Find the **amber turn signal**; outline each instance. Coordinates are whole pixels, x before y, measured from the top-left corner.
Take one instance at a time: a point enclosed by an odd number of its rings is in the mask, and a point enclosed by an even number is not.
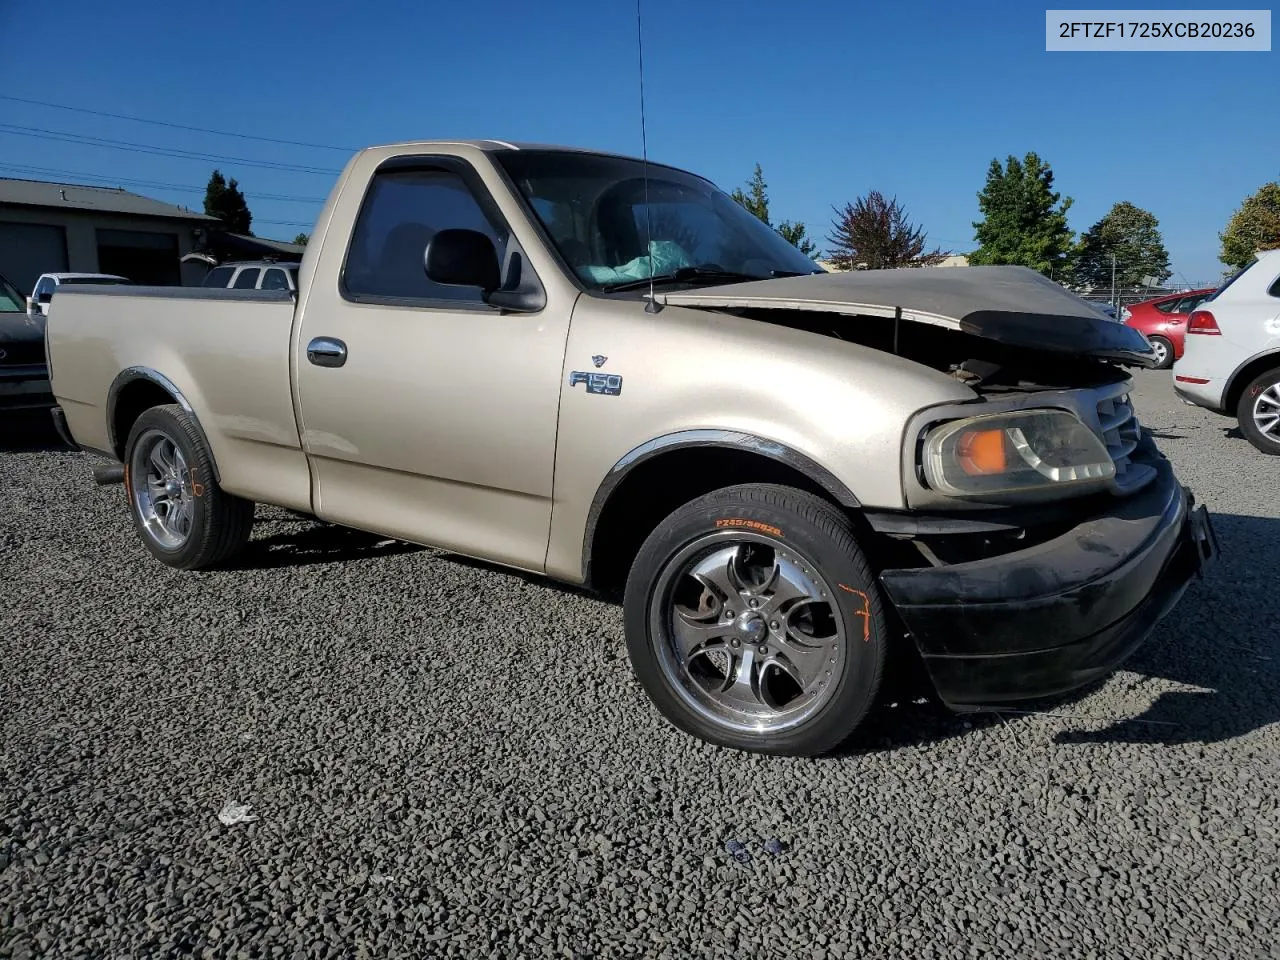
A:
[[[1004,429],[967,430],[958,439],[956,447],[957,460],[964,472],[970,475],[987,475],[1004,473],[1007,468]]]

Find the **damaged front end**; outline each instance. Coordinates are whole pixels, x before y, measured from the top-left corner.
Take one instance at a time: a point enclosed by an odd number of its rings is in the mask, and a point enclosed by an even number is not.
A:
[[[970,710],[1060,694],[1111,672],[1143,641],[1217,550],[1207,512],[1182,485],[1134,411],[1128,367],[1153,367],[1155,358],[1146,339],[1033,271],[998,267],[949,270],[895,270],[781,279],[671,295],[668,302],[721,310],[832,337],[900,356],[957,379],[974,391],[975,400],[923,409],[905,426],[901,465],[905,509],[861,511],[878,539],[875,551],[882,589],[920,654],[940,700],[953,709]]]

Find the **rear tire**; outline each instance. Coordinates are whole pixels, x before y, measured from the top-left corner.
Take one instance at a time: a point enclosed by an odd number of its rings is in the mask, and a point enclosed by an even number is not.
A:
[[[1155,369],[1169,369],[1174,364],[1174,348],[1171,341],[1161,336],[1150,336],[1148,338],[1156,352],[1158,362]]]
[[[1280,455],[1280,366],[1259,374],[1243,390],[1237,404],[1236,415],[1242,433],[1256,449],[1270,455]]]
[[[159,561],[177,569],[194,570],[217,566],[238,552],[249,539],[254,516],[254,502],[224,492],[214,479],[213,458],[192,416],[177,404],[149,408],[140,415],[130,431],[125,452],[125,486],[134,525],[145,547]]]
[[[634,673],[659,711],[679,729],[710,743],[751,752],[795,756],[820,755],[840,746],[858,727],[875,700],[883,674],[888,634],[879,590],[848,518],[826,500],[783,485],[745,484],[714,491],[678,508],[644,541],[630,572],[623,601],[628,650]]]

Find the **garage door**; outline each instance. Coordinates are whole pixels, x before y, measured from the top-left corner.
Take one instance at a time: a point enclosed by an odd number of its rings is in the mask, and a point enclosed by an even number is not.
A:
[[[63,227],[35,224],[0,222],[0,272],[26,296],[30,294],[39,276],[46,272],[64,272],[68,270],[68,262],[65,231]]]
[[[99,271],[125,277],[135,283],[145,285],[179,285],[181,281],[178,235],[174,233],[96,229]]]

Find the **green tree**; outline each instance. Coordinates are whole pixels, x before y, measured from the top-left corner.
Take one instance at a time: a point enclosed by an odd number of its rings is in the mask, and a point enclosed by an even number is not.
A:
[[[219,170],[214,169],[207,186],[204,204],[204,212],[226,223],[231,232],[253,236],[250,228],[252,217],[243,194],[234,178],[228,183]]]
[[[1072,249],[1073,233],[1067,225],[1066,213],[1073,203],[1071,198],[1062,199],[1053,189],[1054,175],[1049,165],[1033,152],[1028,152],[1022,160],[1010,155],[1005,166],[992,159],[984,188],[978,195],[979,208],[984,218],[973,223],[978,247],[968,258],[972,265],[1011,264],[1027,266],[1046,275],[1061,275]]]
[[[805,235],[806,229],[804,223],[784,221],[775,228],[776,232],[807,256],[811,258],[816,258],[819,252],[816,244]]]
[[[293,240],[292,243],[299,245],[305,246],[309,243],[310,235],[306,233],[298,233]]]
[[[748,192],[744,193],[741,188],[735,188],[731,194],[732,198],[764,223],[771,226],[769,215],[769,203],[766,183],[763,177],[761,165],[756,162],[753,176],[748,185]]]
[[[874,190],[841,208],[834,208],[836,216],[828,239],[831,245],[830,261],[843,269],[884,269],[935,265],[950,255],[937,248],[925,253],[926,234],[923,228],[911,225],[904,208],[895,198],[888,200],[878,191]]]
[[[1219,234],[1221,245],[1220,261],[1230,267],[1242,269],[1253,263],[1256,252],[1280,248],[1280,184],[1274,181],[1265,184],[1243,202],[1230,219],[1224,231]]]
[[[807,256],[813,258],[817,256],[819,251],[813,241],[806,236],[806,226],[799,222],[784,221],[775,227],[770,220],[767,185],[763,177],[761,165],[757,161],[752,178],[748,183],[746,192],[741,188],[735,188],[730,195],[737,202],[760,220],[774,229],[777,233]]]
[[[1147,278],[1154,278],[1158,285],[1171,275],[1168,253],[1163,243],[1157,218],[1153,214],[1126,201],[1115,203],[1110,211],[1086,231],[1073,251],[1071,276],[1076,284],[1093,287],[1109,287],[1112,277],[1112,256],[1115,261],[1115,280],[1118,287],[1146,286]]]

